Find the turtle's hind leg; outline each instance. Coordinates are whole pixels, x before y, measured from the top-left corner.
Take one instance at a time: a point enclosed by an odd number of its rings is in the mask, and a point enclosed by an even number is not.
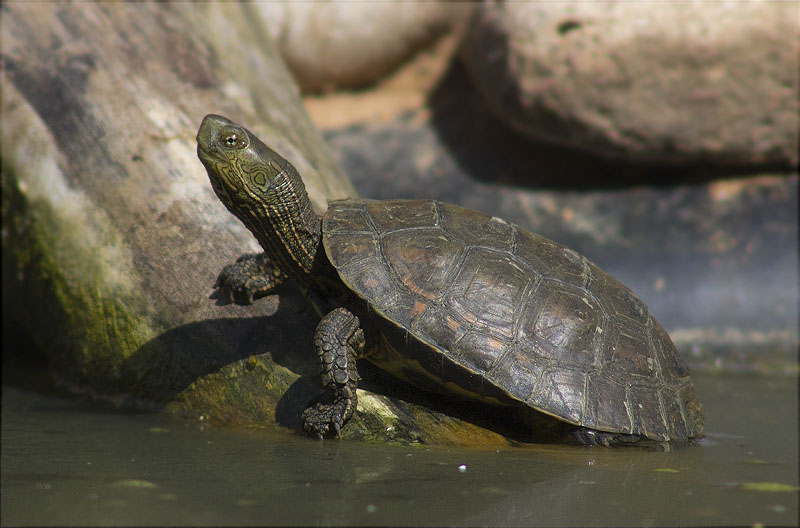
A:
[[[337,308],[323,317],[318,324],[314,334],[314,348],[320,363],[322,377],[327,403],[319,403],[305,410],[301,416],[305,432],[321,438],[332,429],[339,436],[341,428],[351,417],[357,405],[356,389],[359,376],[356,367],[356,358],[362,354],[365,344],[364,334],[360,326],[359,319],[345,308]]]

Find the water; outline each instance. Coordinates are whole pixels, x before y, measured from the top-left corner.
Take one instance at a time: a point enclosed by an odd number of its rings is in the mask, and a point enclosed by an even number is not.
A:
[[[400,448],[334,440],[316,441],[293,434],[222,430],[151,413],[124,413],[76,399],[4,385],[2,395],[1,524],[6,525],[307,525],[316,524],[348,525],[657,526],[684,525],[796,525],[798,521],[798,491],[781,489],[798,484],[797,378],[694,375],[695,384],[707,414],[707,438],[699,445],[664,453],[644,450],[545,446],[482,451],[426,447]]]

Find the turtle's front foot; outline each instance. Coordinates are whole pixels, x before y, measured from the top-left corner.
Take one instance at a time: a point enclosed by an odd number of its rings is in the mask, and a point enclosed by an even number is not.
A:
[[[333,403],[319,403],[305,410],[302,416],[303,426],[306,433],[321,438],[332,429],[339,436],[341,429],[351,417],[357,406],[356,388],[359,377],[356,367],[356,358],[362,354],[365,346],[365,339],[358,318],[345,308],[337,308],[324,316],[318,324],[314,334],[314,347],[318,358],[327,400]]]
[[[245,254],[238,258],[235,263],[225,266],[218,277],[214,287],[219,289],[227,300],[242,305],[252,304],[255,299],[265,296],[274,288],[286,279],[286,275],[271,262],[264,254]]]
[[[303,428],[306,433],[321,439],[330,431],[334,431],[336,436],[340,436],[340,432],[345,423],[350,419],[357,404],[357,399],[355,394],[348,398],[340,398],[332,404],[325,404],[319,403],[306,409],[302,415]]]

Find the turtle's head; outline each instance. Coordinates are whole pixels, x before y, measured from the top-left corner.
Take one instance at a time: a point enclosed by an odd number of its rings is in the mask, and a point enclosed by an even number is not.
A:
[[[285,273],[296,277],[303,274],[310,274],[321,236],[321,219],[314,212],[301,179],[293,165],[263,143],[251,132],[222,116],[210,114],[204,118],[197,135],[197,154],[205,167],[215,193],[228,209],[251,231],[267,253]]]
[[[227,208],[245,223],[249,223],[250,215],[243,210],[276,203],[280,198],[279,187],[286,182],[290,166],[292,174],[296,173],[290,163],[264,144],[251,132],[222,116],[209,114],[203,120],[197,135],[197,154],[206,169],[214,191]]]

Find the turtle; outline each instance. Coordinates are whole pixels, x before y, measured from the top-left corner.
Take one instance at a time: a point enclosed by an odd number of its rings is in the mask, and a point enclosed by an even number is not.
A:
[[[563,438],[594,445],[627,445],[641,442],[686,443],[702,434],[704,416],[687,367],[664,328],[653,317],[644,303],[629,289],[576,251],[494,216],[434,200],[389,200],[347,199],[330,201],[323,217],[314,212],[303,183],[295,167],[243,127],[222,116],[210,114],[204,118],[197,134],[197,152],[218,198],[253,234],[265,252],[245,255],[223,269],[215,285],[238,304],[250,304],[290,277],[296,280],[321,317],[311,338],[322,376],[322,396],[301,414],[304,432],[320,438],[340,431],[356,410],[359,375],[356,362],[362,358],[414,388],[524,411],[530,428],[556,423]]]

